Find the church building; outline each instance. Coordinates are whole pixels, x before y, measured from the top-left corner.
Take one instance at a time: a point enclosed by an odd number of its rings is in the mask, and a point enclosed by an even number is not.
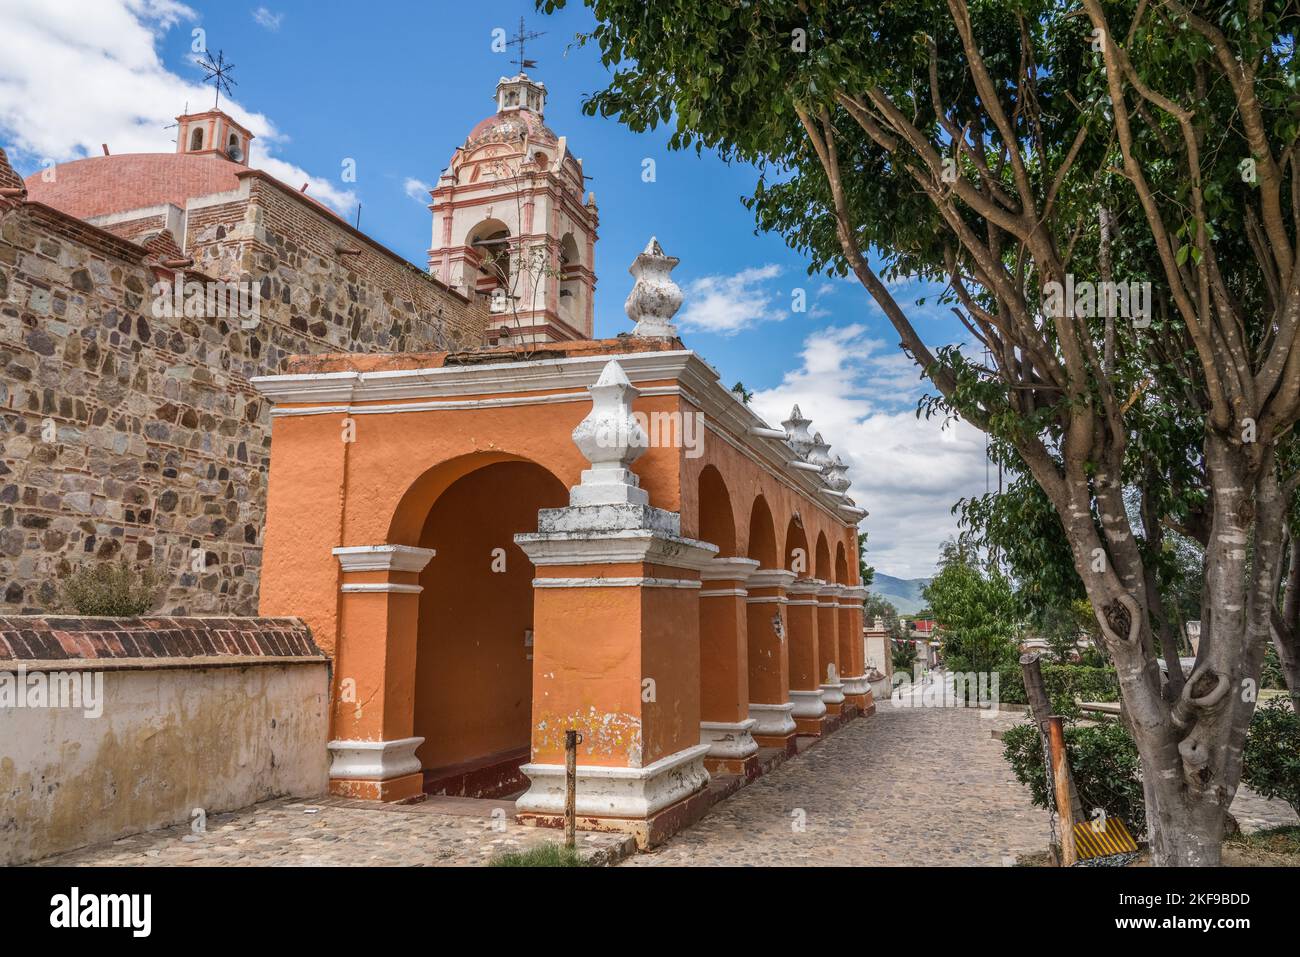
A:
[[[679,335],[673,320],[684,296],[670,275],[678,263],[651,236],[623,284],[629,326],[614,338],[593,338],[597,205],[568,141],[545,125],[546,87],[522,72],[497,82],[493,112],[472,129],[433,187],[427,273],[390,251],[307,194],[248,165],[254,137],[222,109],[179,116],[175,153],[92,156],[18,179],[0,153],[0,363],[4,364],[0,555],[4,614],[40,614],[54,600],[49,586],[82,562],[123,557],[163,569],[165,614],[258,615],[261,624],[294,620],[328,659],[328,791],[375,801],[412,801],[431,794],[514,799],[521,820],[553,826],[564,810],[566,736],[576,734],[580,826],[627,831],[649,847],[738,787],[874,706],[864,649],[857,524],[866,513],[849,496],[847,470],[797,407],[779,426],[762,420]],[[152,289],[164,281],[248,283],[256,292],[256,316],[159,312]]]

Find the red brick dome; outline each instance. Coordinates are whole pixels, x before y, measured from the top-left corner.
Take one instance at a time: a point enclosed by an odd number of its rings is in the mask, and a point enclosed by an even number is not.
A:
[[[169,204],[184,208],[188,198],[235,190],[240,184],[236,174],[248,168],[216,154],[165,154],[127,154],[86,158],[57,165],[49,182],[43,172],[34,173],[25,180],[29,200],[45,204],[82,219],[146,207]]]

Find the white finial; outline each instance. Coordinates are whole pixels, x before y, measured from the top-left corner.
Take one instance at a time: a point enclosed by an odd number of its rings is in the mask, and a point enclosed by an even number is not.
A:
[[[843,462],[841,458],[837,455],[831,464],[823,469],[829,488],[839,492],[845,492],[851,483],[847,476],[848,467]]]
[[[829,454],[830,445],[825,443],[820,432],[814,435],[812,444],[807,454],[807,459],[810,463],[824,468],[832,464]]]
[[[628,468],[647,448],[648,438],[632,413],[631,402],[640,392],[632,385],[617,360],[609,360],[594,386],[589,388],[593,401],[592,411],[573,429],[572,438],[580,451],[593,466],[582,472],[581,483],[570,490],[570,505],[648,504],[648,493],[639,487],[639,477]]]
[[[671,321],[683,301],[682,291],[670,277],[670,273],[681,260],[665,255],[655,236],[651,238],[645,249],[634,261],[629,270],[636,280],[625,304],[626,314],[636,324],[632,335],[647,338],[677,338],[677,330]]]
[[[787,440],[795,451],[801,457],[806,456],[814,443],[807,430],[811,420],[804,418],[797,404],[793,408],[789,419],[781,423],[787,434]]]

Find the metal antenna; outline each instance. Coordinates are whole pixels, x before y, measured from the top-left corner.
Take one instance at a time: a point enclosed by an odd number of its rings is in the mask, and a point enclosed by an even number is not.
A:
[[[196,58],[195,63],[205,70],[204,82],[212,82],[215,90],[214,109],[218,108],[220,94],[224,90],[228,97],[232,96],[231,87],[238,84],[233,79],[231,74],[236,64],[224,62],[223,51],[219,50],[215,59],[209,51],[205,50],[204,57]]]
[[[508,62],[517,64],[522,72],[531,67],[537,67],[537,61],[525,58],[525,42],[545,35],[545,32],[525,32],[525,19],[521,15],[519,23],[519,33],[506,42],[506,46],[518,46],[518,57]]]

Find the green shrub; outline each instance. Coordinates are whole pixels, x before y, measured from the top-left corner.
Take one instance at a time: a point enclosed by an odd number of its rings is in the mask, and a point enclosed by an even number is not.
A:
[[[1267,798],[1281,798],[1300,814],[1300,718],[1291,708],[1286,699],[1276,699],[1268,704],[1258,707],[1252,719],[1244,753],[1243,780],[1252,790]]]
[[[1276,647],[1270,642],[1267,646],[1261,674],[1261,688],[1285,690],[1286,686],[1285,678],[1277,652]]]
[[[1108,816],[1120,817],[1136,838],[1145,832],[1145,811],[1138,753],[1128,731],[1118,722],[1107,722],[1096,726],[1067,725],[1064,731],[1067,753],[1085,818],[1092,819],[1098,807]],[[1023,724],[1010,729],[1003,735],[1003,753],[1018,781],[1028,787],[1034,804],[1045,809],[1054,807],[1054,797],[1048,789],[1041,736],[1034,724]]]
[[[560,844],[548,842],[524,851],[513,851],[501,853],[490,860],[489,866],[496,867],[581,867],[586,865],[576,849],[569,849]]]
[[[117,563],[105,561],[79,567],[62,583],[61,602],[64,607],[80,615],[110,617],[132,617],[147,613],[159,598],[160,582],[152,568],[137,569],[122,558]]]
[[[1119,687],[1116,672],[1110,668],[1098,668],[1072,664],[1041,664],[1045,689],[1056,713],[1067,715],[1075,713],[1074,700],[1115,702],[1119,700]],[[1021,668],[1017,666],[1000,670],[999,697],[1003,703],[1028,704]]]

